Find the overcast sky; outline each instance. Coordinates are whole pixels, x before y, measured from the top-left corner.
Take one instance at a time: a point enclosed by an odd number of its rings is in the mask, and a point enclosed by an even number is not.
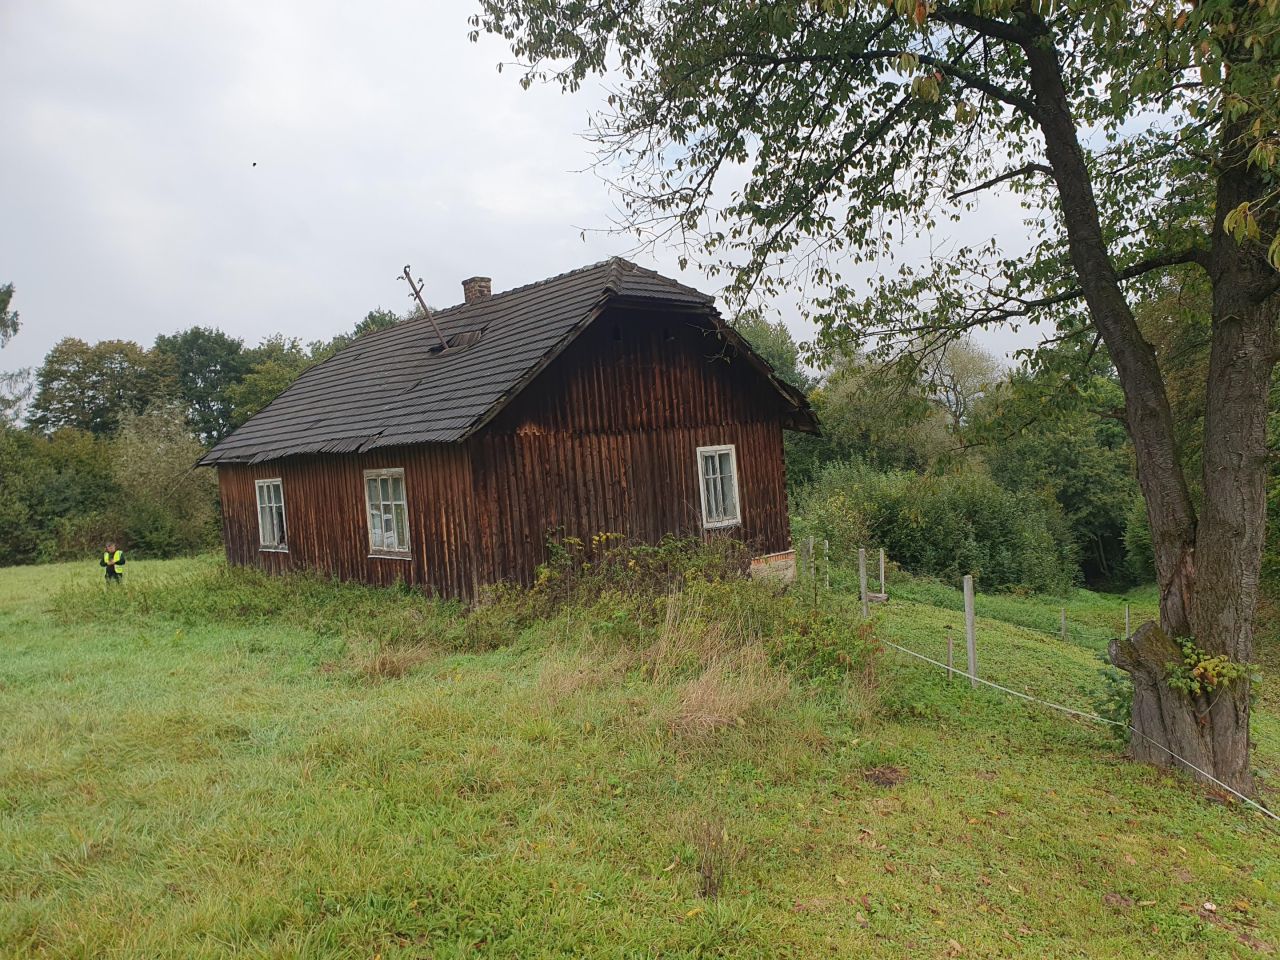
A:
[[[462,278],[491,275],[496,292],[631,250],[628,239],[595,231],[608,226],[613,205],[607,186],[587,170],[592,148],[580,137],[598,95],[563,96],[550,87],[521,91],[513,71],[499,74],[494,65],[510,55],[495,38],[469,43],[467,22],[475,0],[422,0],[336,4],[307,0],[191,2],[0,0],[0,283],[13,282],[24,327],[0,357],[0,369],[35,364],[63,336],[133,339],[148,345],[156,335],[198,324],[218,327],[252,344],[274,331],[311,341],[348,329],[373,307],[407,308],[407,286],[396,277],[406,262],[426,281],[428,302],[441,307],[460,301]],[[677,268],[675,250],[637,256],[639,262],[714,293],[720,283]],[[999,352],[1015,341],[995,334],[985,341]],[[996,214],[1016,223],[1014,209],[1001,207]]]

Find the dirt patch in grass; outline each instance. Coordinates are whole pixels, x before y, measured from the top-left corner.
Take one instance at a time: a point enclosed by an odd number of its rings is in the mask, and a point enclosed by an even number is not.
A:
[[[865,781],[876,786],[885,787],[897,786],[907,780],[907,772],[900,767],[889,765],[874,767],[864,771],[862,775]]]

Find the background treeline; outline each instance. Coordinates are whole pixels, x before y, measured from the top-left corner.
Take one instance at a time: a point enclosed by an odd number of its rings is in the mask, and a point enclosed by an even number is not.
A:
[[[915,573],[952,579],[974,572],[987,588],[1060,591],[1076,583],[1114,589],[1153,579],[1150,539],[1122,413],[1122,396],[1104,349],[1066,337],[1010,369],[970,343],[914,347],[891,361],[852,350],[825,357],[818,374],[802,364],[800,348],[783,324],[748,314],[737,326],[783,376],[808,393],[822,424],[823,436],[787,434],[788,473],[797,535],[829,539],[836,555],[850,556],[859,545],[884,546],[898,563]],[[203,450],[265,406],[307,368],[363,335],[405,319],[381,308],[371,312],[346,335],[307,344],[275,335],[252,347],[217,330],[195,327],[157,338],[150,347],[116,339],[91,344],[70,337],[54,345],[39,368],[0,375],[0,550],[9,565],[85,555],[113,537],[140,555],[166,556],[213,546],[218,538],[216,485],[212,471],[191,468]],[[1145,307],[1142,324],[1166,371],[1190,476],[1198,474],[1209,317],[1203,291],[1184,284]],[[0,347],[19,330],[12,287],[0,287]],[[1268,548],[1267,580],[1280,583],[1280,549]],[[1272,480],[1271,514],[1280,520],[1280,480]],[[1271,427],[1280,436],[1280,395],[1277,390]]]
[[[124,339],[92,343],[69,337],[55,344],[38,368],[0,373],[0,564],[32,563],[92,554],[112,538],[140,556],[170,556],[209,548],[219,540],[215,473],[193,466],[207,448],[263,407],[310,366],[325,359],[361,335],[395,324],[405,318],[380,308],[370,313],[347,334],[309,344],[275,335],[252,347],[219,331],[198,326],[158,337],[149,348]],[[13,286],[0,287],[0,348],[20,331],[20,317],[12,308]]]

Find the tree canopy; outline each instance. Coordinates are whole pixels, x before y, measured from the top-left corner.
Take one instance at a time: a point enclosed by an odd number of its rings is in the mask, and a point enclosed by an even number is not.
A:
[[[52,349],[37,372],[35,396],[29,411],[29,423],[38,430],[51,432],[63,427],[74,427],[102,436],[114,433],[125,414],[142,412],[154,402],[172,397],[175,387],[172,372],[165,359],[131,341],[110,340],[91,345],[77,338],[65,338]]]
[[[198,437],[206,443],[216,442],[230,430],[232,409],[227,390],[241,380],[251,367],[242,341],[215,329],[196,326],[171,335],[162,335],[156,338],[153,350],[171,365],[178,396],[185,408],[188,421]]]

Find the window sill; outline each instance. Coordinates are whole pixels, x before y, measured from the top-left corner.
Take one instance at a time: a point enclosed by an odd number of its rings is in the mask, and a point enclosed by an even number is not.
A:
[[[276,546],[260,545],[259,550],[265,553],[277,553],[288,554],[289,551],[287,546]]]
[[[368,556],[369,559],[411,560],[412,556],[411,552],[371,552]]]
[[[742,523],[741,518],[710,522],[704,522],[704,529],[723,529],[738,526]]]

